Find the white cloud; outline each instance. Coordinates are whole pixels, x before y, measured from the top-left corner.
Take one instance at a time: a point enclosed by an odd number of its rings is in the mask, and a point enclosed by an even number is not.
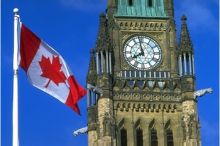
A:
[[[107,0],[60,0],[61,4],[64,6],[77,10],[87,12],[91,12],[96,11],[105,10],[106,6]]]
[[[182,14],[185,14],[189,20],[188,23],[191,29],[198,33],[203,30],[208,30],[214,32],[218,27],[218,20],[217,15],[213,14],[212,8],[217,6],[216,4],[216,0],[211,0],[214,5],[207,5],[205,2],[201,3],[201,0],[184,0],[186,1],[181,1],[181,3],[177,4],[177,7],[175,8],[177,13],[176,13],[178,18],[180,18]]]

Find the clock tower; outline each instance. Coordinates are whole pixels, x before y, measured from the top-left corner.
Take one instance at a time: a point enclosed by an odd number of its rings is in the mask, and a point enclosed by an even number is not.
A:
[[[197,101],[194,96],[195,84],[194,53],[193,46],[189,34],[187,26],[187,18],[182,16],[181,36],[178,42],[176,35],[176,28],[174,19],[173,0],[108,0],[107,12],[100,15],[99,31],[95,47],[91,50],[90,63],[87,78],[88,127],[88,146],[201,146],[200,133],[200,127],[197,109]]]

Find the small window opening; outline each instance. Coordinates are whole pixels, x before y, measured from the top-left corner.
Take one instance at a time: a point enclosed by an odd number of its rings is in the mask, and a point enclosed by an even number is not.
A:
[[[167,146],[174,146],[173,139],[173,134],[171,130],[169,128],[169,131],[168,129],[166,133],[167,137]]]
[[[153,4],[152,0],[148,0],[148,6],[151,7],[153,6]]]
[[[157,131],[154,129],[152,129],[151,132],[151,146],[158,146],[158,144]]]
[[[128,5],[131,6],[133,5],[133,0],[128,0]]]

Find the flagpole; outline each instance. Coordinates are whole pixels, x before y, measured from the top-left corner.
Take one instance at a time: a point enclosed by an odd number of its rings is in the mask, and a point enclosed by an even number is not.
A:
[[[19,134],[18,117],[18,59],[19,41],[18,31],[19,21],[19,17],[18,12],[20,11],[16,8],[15,7],[13,11],[14,13],[14,46],[13,63],[13,73],[14,71],[13,80],[13,116],[13,123],[12,127],[13,129],[13,135],[12,142],[13,146],[19,146]]]

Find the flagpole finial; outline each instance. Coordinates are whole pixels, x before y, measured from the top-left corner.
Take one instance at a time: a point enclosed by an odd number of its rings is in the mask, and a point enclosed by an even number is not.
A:
[[[17,14],[19,13],[19,9],[18,8],[14,8],[13,11],[16,15]]]

